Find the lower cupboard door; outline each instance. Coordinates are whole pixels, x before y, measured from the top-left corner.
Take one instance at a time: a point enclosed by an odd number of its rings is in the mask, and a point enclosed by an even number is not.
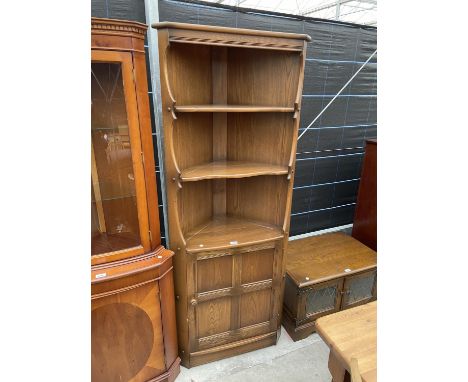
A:
[[[91,348],[92,382],[145,382],[154,378],[165,372],[164,352],[161,319],[161,312],[159,302],[159,289],[157,281],[125,291],[112,291],[102,297],[92,299],[91,322]]]
[[[370,271],[351,276],[345,278],[343,294],[342,309],[350,308],[356,306],[375,300],[376,296],[376,287],[377,271],[375,270]]]
[[[316,318],[339,311],[341,302],[341,291],[343,283],[343,279],[335,279],[298,290],[300,294],[298,313],[298,324],[304,323],[306,321],[314,321]]]
[[[191,351],[199,351],[275,331],[278,321],[276,312],[278,308],[275,302],[275,296],[278,296],[278,287],[273,288],[273,280],[278,277],[280,269],[275,259],[277,251],[274,247],[260,250],[240,253],[234,253],[212,258],[201,258],[194,263],[195,283],[196,290],[190,303],[192,308],[191,327]]]

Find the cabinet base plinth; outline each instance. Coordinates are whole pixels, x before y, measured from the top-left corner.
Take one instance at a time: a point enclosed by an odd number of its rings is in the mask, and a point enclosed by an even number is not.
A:
[[[278,337],[276,331],[270,333],[227,344],[198,352],[190,353],[190,357],[189,364],[182,363],[184,367],[188,368],[204,364],[226,358],[245,353],[263,348],[274,345],[276,345]]]

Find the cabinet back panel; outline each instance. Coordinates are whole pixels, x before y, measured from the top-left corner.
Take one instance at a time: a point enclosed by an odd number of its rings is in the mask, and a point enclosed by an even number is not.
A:
[[[291,114],[287,113],[233,113],[228,115],[228,127],[227,131],[228,137],[228,153],[227,151],[228,160],[251,161],[279,165],[288,165],[291,151],[294,128],[294,121]]]
[[[200,225],[209,221],[213,214],[213,206],[212,183],[209,181],[201,181],[195,182],[185,183],[179,192],[180,194],[178,200],[179,216],[182,232],[185,233]]]
[[[225,332],[230,330],[231,322],[231,297],[225,297],[200,303],[199,303],[196,309],[198,329],[198,338],[204,337]]]
[[[288,188],[288,182],[286,176],[261,176],[241,179],[229,179],[226,184],[226,192],[227,214],[248,219],[258,220],[280,226],[283,225]]]
[[[168,49],[168,62],[167,64],[170,86],[178,105],[191,104],[210,104],[212,101],[212,79],[211,56],[211,47],[205,46],[173,43]]]
[[[178,113],[178,119],[174,122],[173,139],[175,156],[180,169],[182,170],[188,167],[194,166],[213,161],[213,138],[212,121],[213,115],[210,113]]]
[[[270,51],[265,50],[234,48],[228,49],[228,68],[227,75],[228,103],[233,104],[265,105],[280,106],[293,106],[296,97],[299,74],[299,69],[302,64],[299,53]]]

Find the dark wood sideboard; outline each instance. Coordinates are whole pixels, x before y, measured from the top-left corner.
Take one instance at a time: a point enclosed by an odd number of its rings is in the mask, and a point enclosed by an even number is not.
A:
[[[364,159],[358,193],[352,232],[352,236],[377,252],[377,140],[367,140],[366,145]]]

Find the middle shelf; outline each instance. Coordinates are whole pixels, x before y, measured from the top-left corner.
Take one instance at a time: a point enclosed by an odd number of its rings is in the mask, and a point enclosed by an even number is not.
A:
[[[176,112],[230,112],[235,113],[246,112],[253,113],[264,112],[269,113],[273,112],[290,113],[295,111],[294,107],[275,106],[255,105],[242,105],[220,104],[205,104],[201,105],[175,105],[174,108]]]
[[[183,182],[196,181],[206,179],[208,179],[242,178],[263,175],[279,175],[288,174],[288,167],[279,165],[269,164],[259,162],[245,161],[215,161],[213,162],[207,163],[187,168],[181,171],[181,179]]]
[[[270,224],[253,220],[226,216],[215,216],[209,221],[196,227],[187,234],[186,247],[187,251],[193,253],[197,252],[215,250],[231,248],[251,244],[255,244],[283,238],[284,234],[280,227]]]

